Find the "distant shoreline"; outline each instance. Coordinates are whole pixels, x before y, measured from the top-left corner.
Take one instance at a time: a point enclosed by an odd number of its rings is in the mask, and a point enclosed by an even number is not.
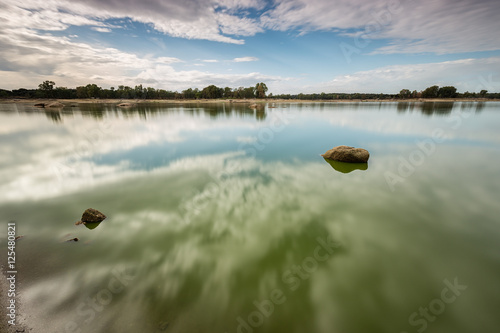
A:
[[[122,103],[141,104],[177,104],[190,103],[188,104],[198,103],[202,104],[207,103],[247,104],[278,103],[389,103],[404,102],[408,103],[423,102],[500,102],[500,99],[472,98],[451,98],[447,99],[439,98],[420,98],[416,99],[349,99],[327,100],[310,100],[288,99],[202,99],[187,100],[181,99],[176,100],[158,99],[69,99],[0,99],[0,103],[10,103],[29,104],[59,102],[68,106],[79,103],[84,104],[118,104]]]

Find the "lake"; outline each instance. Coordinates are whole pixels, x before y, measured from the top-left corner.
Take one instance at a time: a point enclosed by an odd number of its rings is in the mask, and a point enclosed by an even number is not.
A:
[[[268,103],[251,110],[247,104],[142,104],[122,109],[110,104],[87,103],[61,109],[38,109],[29,104],[0,104],[0,207],[2,250],[6,254],[7,222],[15,223],[18,235],[25,235],[16,244],[18,286],[26,317],[41,332],[234,332],[242,333],[289,332],[354,332],[498,332],[500,303],[500,102],[410,103],[354,103]],[[338,145],[361,147],[371,152],[368,166],[356,168],[327,162],[319,155]],[[74,225],[90,206],[106,214],[108,219],[97,225]]]

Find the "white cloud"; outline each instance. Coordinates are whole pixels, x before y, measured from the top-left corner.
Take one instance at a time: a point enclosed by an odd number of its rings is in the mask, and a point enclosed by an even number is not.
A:
[[[256,142],[257,142],[258,138],[253,136],[238,136],[237,138],[236,136],[236,141],[240,143],[246,143],[250,144]]]
[[[91,29],[95,31],[104,33],[108,33],[112,32],[112,30],[108,28],[102,27],[92,27]]]
[[[285,31],[297,29],[302,33],[318,30],[327,30],[350,36],[361,35],[368,39],[387,39],[390,44],[377,48],[376,53],[419,53],[424,52],[451,53],[500,49],[500,41],[494,33],[500,30],[499,9],[496,0],[427,0],[416,2],[397,0],[393,1],[381,0],[366,1],[362,0],[340,1],[333,3],[329,0],[277,0],[272,8],[266,11],[260,16],[250,17],[245,11],[250,8],[262,11],[266,6],[265,1],[257,0],[187,0],[182,2],[153,0],[126,2],[114,0],[52,0],[48,1],[26,0],[21,3],[13,0],[4,0],[0,16],[3,26],[47,30],[64,30],[71,25],[83,25],[94,26],[102,32],[110,30],[102,21],[113,18],[121,19],[126,18],[151,25],[157,31],[176,37],[191,39],[202,39],[228,43],[243,44],[244,40],[234,36],[252,36],[267,29]]]
[[[226,74],[209,72],[197,70],[175,70],[172,66],[162,65],[158,65],[138,73],[137,80],[144,82],[155,82],[155,85],[162,87],[169,90],[175,90],[180,91],[189,88],[202,88],[212,84],[219,86],[229,86],[231,87],[255,85],[256,82],[280,82],[290,80],[279,76],[266,75],[256,72],[245,74]]]
[[[177,58],[173,57],[160,57],[155,60],[159,63],[168,64],[174,63],[183,62],[183,61]]]
[[[245,36],[252,36],[256,34],[264,31],[260,26],[258,22],[254,19],[247,18],[243,17],[243,18],[236,16],[223,13],[217,13],[217,22],[219,23],[222,33],[230,35]]]
[[[255,57],[252,57],[248,56],[246,57],[235,58],[231,61],[236,62],[247,62],[258,61],[259,59]]]
[[[112,0],[73,0],[54,0],[41,2],[36,0],[27,0],[21,3],[11,0],[5,0],[5,6],[0,17],[17,26],[22,25],[31,29],[52,30],[64,30],[71,25],[85,25],[106,27],[102,21],[113,18],[117,19],[128,18],[134,21],[149,24],[158,31],[176,37],[191,39],[203,39],[227,43],[244,44],[244,40],[227,36],[225,34],[245,36],[249,36],[261,31],[259,23],[255,20],[231,14],[232,10],[240,8],[249,8],[248,6],[261,6],[258,1],[248,1],[242,5],[226,0],[223,5],[227,12],[216,12],[217,2],[201,0],[191,0],[180,3],[176,1],[168,1],[150,0],[127,2]]]
[[[218,6],[223,7],[229,10],[244,9],[250,8],[254,8],[259,10],[264,8],[266,4],[265,0],[220,0],[216,1],[216,6]]]
[[[483,89],[494,91],[500,91],[500,57],[490,57],[492,58],[466,59],[434,63],[403,65],[394,65],[377,68],[370,70],[356,72],[352,74],[338,76],[328,82],[304,88],[311,92],[317,92],[322,91],[337,92],[397,93],[404,88],[422,90],[434,84],[441,86],[452,85],[462,92],[469,91],[479,91]]]
[[[277,0],[271,5],[262,0],[188,0],[181,2],[170,0],[121,1],[117,0],[26,0],[21,3],[13,0],[3,0],[0,6],[0,69],[6,88],[33,87],[41,80],[52,79],[59,85],[71,87],[88,83],[89,78],[99,79],[99,85],[155,83],[160,87],[164,84],[177,91],[176,83],[183,86],[192,80],[194,85],[215,84],[255,84],[251,80],[269,80],[283,83],[284,78],[256,73],[228,75],[197,71],[179,71],[174,65],[183,61],[174,57],[143,58],[131,52],[78,42],[73,34],[66,38],[50,34],[66,30],[71,26],[85,26],[100,32],[116,31],[121,27],[111,25],[108,20],[119,19],[123,29],[132,22],[141,22],[167,35],[189,39],[199,39],[243,45],[242,36],[252,36],[266,30],[297,31],[303,33],[316,30],[325,30],[353,38],[361,36],[368,39],[386,39],[387,43],[376,49],[373,53],[418,53],[425,52],[446,53],[500,49],[500,40],[495,33],[500,30],[499,10],[495,0],[423,0],[419,2],[377,0],[369,1],[357,0],[332,2],[328,0]],[[336,91],[372,91],[397,92],[402,81],[410,89],[433,83],[453,84],[461,90],[474,90],[478,76],[498,75],[498,63],[492,59],[490,63],[486,60],[474,60],[470,62],[412,65],[413,67],[391,66],[337,77],[326,85]],[[256,57],[237,57],[228,61],[241,62],[259,61]],[[162,40],[151,37],[164,51],[169,49]],[[289,86],[296,91],[304,89],[302,85]],[[322,85],[305,89],[327,90]],[[262,15],[250,16],[248,8]],[[216,59],[206,59],[204,63],[216,62]],[[169,77],[161,77],[162,73],[168,73]],[[453,71],[448,68],[466,69]],[[282,85],[281,90],[289,87]]]
[[[399,1],[375,0],[371,1],[357,0],[332,2],[328,0],[280,0],[275,8],[264,14],[261,19],[262,25],[268,29],[286,31],[292,29],[298,29],[303,32],[319,30],[337,31],[348,36],[362,35],[367,39],[389,39],[390,45],[379,48],[376,53],[419,53],[423,52],[450,53],[496,50],[500,49],[500,41],[494,33],[500,30],[499,8],[497,0],[451,0]]]
[[[124,52],[114,48],[110,48],[78,42],[72,38],[56,36],[34,30],[27,27],[14,28],[13,18],[9,21],[0,21],[0,72],[5,81],[2,88],[15,89],[20,87],[33,88],[40,82],[49,79],[55,81],[58,86],[76,87],[83,84],[92,83],[88,80],[99,80],[98,85],[105,87],[114,86],[118,83],[125,85],[133,86],[140,83],[146,83],[159,88],[178,90],[194,87],[201,88],[210,84],[219,84],[225,86],[232,84],[243,85],[253,85],[257,82],[266,80],[270,81],[283,80],[276,76],[268,76],[258,73],[254,73],[227,75],[208,72],[194,71],[178,71],[171,66],[184,61],[174,57],[140,57],[132,53]],[[56,24],[51,25],[55,30]]]

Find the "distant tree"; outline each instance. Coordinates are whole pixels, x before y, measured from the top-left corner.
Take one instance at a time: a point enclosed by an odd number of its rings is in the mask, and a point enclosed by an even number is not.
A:
[[[231,98],[233,97],[233,93],[231,88],[229,87],[225,87],[224,90],[223,97],[226,98]]]
[[[89,84],[86,86],[88,98],[89,97],[92,98],[99,98],[100,96],[100,92],[102,88],[98,86],[95,84]]]
[[[88,98],[88,95],[87,88],[83,86],[80,86],[76,88],[76,94],[77,98]]]
[[[268,90],[266,84],[261,82],[262,83],[257,83],[255,87],[255,92],[254,92],[256,97],[259,98],[264,98],[266,97],[266,93]]]
[[[243,94],[244,88],[242,87],[238,87],[233,90],[233,97],[236,98],[244,98]]]
[[[484,90],[481,90],[479,94],[481,98],[485,98],[487,93],[488,93],[488,91],[483,89]]]
[[[116,96],[119,98],[127,99],[129,98],[133,98],[132,95],[132,91],[133,91],[131,87],[127,86],[120,85],[119,87],[118,85],[118,89],[116,92]]]
[[[39,84],[38,88],[41,90],[48,91],[53,90],[54,86],[55,86],[55,82],[51,81],[44,81],[43,83]]]
[[[12,90],[12,95],[13,97],[32,98],[36,97],[36,96],[39,91],[40,90],[28,89],[30,90],[23,88],[18,88],[20,89],[16,89]]]
[[[144,90],[142,84],[135,86],[133,96],[134,94],[134,98],[144,98]]]
[[[155,89],[151,87],[148,87],[144,89],[145,94],[145,98],[150,99],[154,99],[158,98],[157,92],[156,89]]]
[[[243,88],[243,98],[255,98],[255,88],[253,87]]]
[[[213,99],[222,98],[224,91],[225,90],[214,85],[211,85],[204,88],[201,93],[203,99],[204,98],[209,99]]]
[[[53,89],[55,85],[55,82],[47,80],[40,84],[39,83],[38,89],[40,92],[41,97],[50,98],[52,98],[54,94],[53,93]]]
[[[451,86],[447,86],[439,88],[438,93],[438,97],[443,98],[453,98],[457,96],[457,90],[455,87]]]
[[[435,98],[438,96],[439,86],[435,85],[425,89],[422,93],[422,97],[425,98]]]
[[[182,90],[182,94],[184,99],[196,99],[195,94],[192,88],[189,88],[187,89],[183,91]]]
[[[5,98],[10,97],[11,93],[12,92],[4,89],[0,89],[0,98]]]
[[[402,89],[399,93],[399,97],[403,99],[407,99],[412,97],[411,96],[412,94],[410,90],[406,89]]]
[[[62,99],[70,99],[75,97],[75,90],[73,89],[69,89],[65,87],[57,87],[54,91],[54,97]]]

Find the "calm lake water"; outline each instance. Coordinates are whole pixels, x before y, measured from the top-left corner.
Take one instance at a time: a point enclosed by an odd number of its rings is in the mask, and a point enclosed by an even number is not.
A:
[[[243,333],[286,332],[351,333],[368,332],[497,332],[500,325],[500,103],[463,103],[429,103],[269,104],[257,110],[238,104],[191,104],[141,105],[126,109],[104,104],[82,104],[57,110],[39,109],[23,104],[0,104],[0,210],[2,250],[6,254],[7,221],[15,221],[18,234],[26,236],[17,243],[18,286],[29,319],[42,327],[36,332],[236,332]],[[344,165],[330,165],[319,155],[338,144],[362,147],[370,151],[369,166],[347,172]],[[98,226],[73,225],[90,206],[109,216]],[[79,242],[64,242],[77,236]]]

